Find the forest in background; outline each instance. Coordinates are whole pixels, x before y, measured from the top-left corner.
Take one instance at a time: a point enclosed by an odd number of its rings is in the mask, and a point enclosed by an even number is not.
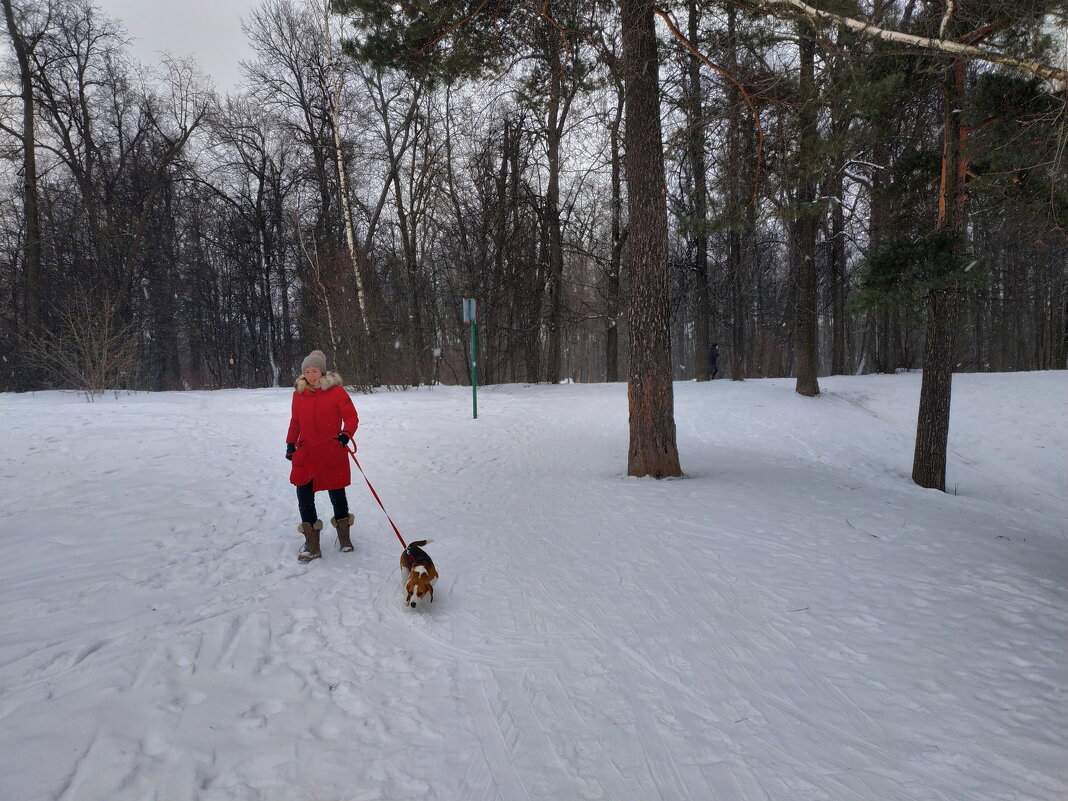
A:
[[[321,347],[348,381],[361,388],[468,382],[469,341],[460,299],[477,298],[479,383],[619,380],[627,379],[629,295],[625,88],[619,16],[610,2],[335,3],[334,13],[317,0],[264,0],[244,26],[254,51],[242,90],[221,97],[191,63],[136,64],[120,25],[82,0],[3,0],[7,31],[0,147],[0,388],[167,389],[288,385],[308,349]],[[933,298],[953,290],[950,341],[955,371],[1063,369],[1068,328],[1068,190],[1065,166],[1068,119],[1064,76],[869,36],[838,22],[796,13],[790,5],[687,1],[658,5],[659,98],[668,214],[667,286],[672,377],[707,380],[709,344],[720,343],[720,373],[729,378],[795,376],[806,353],[814,354],[817,375],[922,367]],[[882,28],[1007,54],[1018,63],[1065,64],[1065,3],[966,0],[946,5],[895,1],[833,7]],[[431,22],[418,49],[398,34],[408,6]],[[443,49],[448,58],[404,61],[396,53]],[[947,182],[946,130],[958,147]]]

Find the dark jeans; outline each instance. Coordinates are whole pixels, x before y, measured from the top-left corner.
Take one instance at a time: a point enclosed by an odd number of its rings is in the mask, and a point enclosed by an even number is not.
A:
[[[318,518],[315,506],[313,486],[313,482],[309,482],[296,488],[297,499],[302,522],[315,523]],[[347,517],[349,512],[346,494],[344,488],[327,491],[333,508],[335,520]]]

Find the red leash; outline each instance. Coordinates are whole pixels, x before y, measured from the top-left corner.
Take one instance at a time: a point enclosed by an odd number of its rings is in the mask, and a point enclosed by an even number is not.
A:
[[[356,456],[356,447],[355,442],[350,440],[351,448],[344,446],[363,476],[366,483],[375,499],[383,510],[395,533],[405,550],[407,550],[407,546],[398,528],[388,514],[380,498],[368,479]]]

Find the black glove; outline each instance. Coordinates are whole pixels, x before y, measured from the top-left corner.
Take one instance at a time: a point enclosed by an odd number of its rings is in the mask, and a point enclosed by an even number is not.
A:
[[[292,461],[293,455],[295,453],[296,447],[294,443],[286,443],[286,452],[285,459]]]
[[[343,432],[341,432],[336,438],[341,444],[344,448],[349,443],[350,439],[349,435]]]

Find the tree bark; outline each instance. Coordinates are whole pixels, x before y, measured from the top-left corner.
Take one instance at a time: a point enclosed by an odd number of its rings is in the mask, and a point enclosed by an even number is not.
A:
[[[929,291],[926,307],[927,327],[912,478],[920,486],[944,491],[947,456],[955,337],[959,313],[957,294],[953,287],[936,287]],[[953,251],[949,269],[953,269],[958,258],[959,236],[963,228],[964,177],[963,172],[961,116],[964,92],[964,61],[956,60],[946,71],[943,83],[944,109],[944,138],[941,189],[939,200],[939,228],[950,235]]]
[[[710,380],[709,358],[710,342],[709,332],[710,320],[708,253],[708,198],[705,155],[706,151],[704,110],[700,63],[697,58],[687,54],[687,90],[685,99],[688,137],[688,154],[693,177],[691,215],[691,222],[694,251],[694,289],[691,302],[694,328],[694,357],[697,382]],[[688,39],[696,44],[698,38],[698,10],[696,0],[688,2]]]
[[[952,379],[952,356],[957,314],[955,299],[947,292],[931,292],[926,303],[927,327],[912,478],[918,486],[945,491],[945,486]]]
[[[559,383],[561,378],[562,323],[563,251],[560,211],[559,207],[561,156],[560,150],[565,112],[561,113],[562,70],[560,33],[554,28],[545,31],[547,39],[547,53],[546,66],[550,72],[549,81],[550,88],[546,113],[546,124],[548,167],[548,178],[545,202],[545,207],[548,241],[547,301],[548,309],[548,338],[546,360],[546,381],[553,384]],[[545,9],[551,13],[548,2]]]
[[[346,75],[337,66],[331,29],[329,3],[323,3],[322,38],[327,69],[322,90],[326,102],[338,180],[338,198],[341,211],[346,244],[354,280],[360,329],[365,337],[363,345],[363,359],[360,365],[364,374],[358,377],[360,383],[374,387],[380,384],[382,380],[378,355],[378,343],[374,338],[370,316],[367,287],[362,266],[363,259],[358,245],[349,186],[348,167],[345,156],[340,117]],[[356,363],[354,349],[355,343],[344,342],[344,352]],[[394,170],[399,168],[394,164]]]
[[[619,382],[619,322],[621,315],[621,289],[622,255],[625,239],[625,233],[622,227],[622,193],[620,141],[620,124],[623,117],[624,93],[621,85],[618,89],[616,113],[611,128],[611,241],[612,245],[609,269],[606,279],[606,330],[605,334],[606,382]]]
[[[623,224],[622,168],[621,139],[625,108],[625,90],[618,59],[605,53],[615,92],[616,106],[609,122],[610,168],[611,195],[610,202],[610,221],[611,249],[608,270],[604,278],[605,370],[605,380],[610,383],[619,382],[619,325],[622,313],[621,296],[622,257],[626,234]]]
[[[832,316],[831,355],[831,375],[841,375],[846,373],[846,332],[850,321],[846,312],[846,300],[848,285],[846,275],[845,221],[844,156],[839,154],[832,167],[834,173],[830,177],[832,202],[828,259]],[[836,142],[842,141],[849,124],[847,119],[836,118],[832,125]]]
[[[24,252],[24,269],[22,287],[24,334],[33,337],[39,333],[40,321],[40,302],[41,228],[35,147],[35,114],[33,92],[33,75],[30,63],[31,45],[19,30],[11,0],[2,0],[6,21],[19,69],[19,82],[23,116],[21,140],[23,147],[23,207],[25,227]]]
[[[797,279],[795,329],[796,364],[797,376],[795,391],[799,394],[811,397],[819,395],[818,374],[817,289],[816,262],[815,256],[818,222],[816,202],[816,149],[818,141],[815,76],[815,44],[811,37],[812,33],[806,24],[798,23],[801,105],[799,114],[800,132],[798,147],[798,158],[800,173],[798,196],[797,245]]]
[[[726,269],[731,323],[729,360],[731,381],[743,381],[747,374],[746,343],[748,301],[744,278],[745,254],[744,241],[752,242],[754,233],[755,204],[745,205],[742,177],[745,173],[744,166],[756,161],[755,137],[746,116],[740,89],[732,82],[726,89],[728,110],[726,202],[728,219]],[[737,9],[735,5],[727,4],[727,51],[729,70],[737,73],[737,53],[740,46],[737,33]]]
[[[626,250],[630,279],[629,319],[630,335],[628,383],[630,438],[627,475],[660,477],[681,476],[674,419],[667,277],[667,223],[666,192],[660,120],[657,43],[652,4],[649,0],[619,0],[626,99],[625,165],[628,184],[628,238]]]

